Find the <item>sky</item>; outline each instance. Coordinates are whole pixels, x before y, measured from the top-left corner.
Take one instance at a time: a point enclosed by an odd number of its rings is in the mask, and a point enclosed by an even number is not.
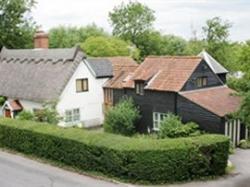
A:
[[[188,39],[193,36],[193,31],[197,31],[197,37],[202,37],[201,27],[205,24],[206,20],[218,16],[225,20],[227,20],[233,24],[232,28],[230,30],[230,41],[242,41],[250,39],[250,0],[137,0],[146,5],[155,11],[156,20],[154,24],[155,28],[165,34],[172,34],[184,37],[184,38]],[[116,6],[123,2],[129,2],[129,0],[36,0],[37,2],[36,7],[33,9],[32,14],[38,25],[40,25],[43,30],[47,31],[51,28],[59,25],[74,26],[83,26],[94,23],[99,26],[103,27],[106,31],[111,32],[112,28],[108,19],[108,13]]]

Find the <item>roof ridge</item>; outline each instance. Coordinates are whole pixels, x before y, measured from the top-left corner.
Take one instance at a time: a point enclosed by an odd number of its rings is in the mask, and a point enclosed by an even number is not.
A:
[[[210,90],[221,88],[227,88],[231,89],[226,85],[219,85],[221,86],[216,86],[204,88],[197,89],[193,90],[183,91],[178,92],[178,93],[183,94],[187,93],[200,92]]]

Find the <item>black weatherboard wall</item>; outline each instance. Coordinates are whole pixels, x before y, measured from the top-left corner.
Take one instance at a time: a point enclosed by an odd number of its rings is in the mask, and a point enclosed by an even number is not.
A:
[[[121,98],[126,97],[132,97],[135,103],[139,108],[141,112],[142,117],[138,124],[137,125],[137,130],[140,132],[147,132],[149,127],[151,130],[153,127],[153,112],[167,113],[168,112],[175,113],[176,109],[176,100],[177,94],[173,92],[169,92],[155,91],[145,90],[145,91],[144,95],[138,95],[135,93],[135,89],[124,89],[126,90],[118,89],[114,89],[113,93],[114,97],[114,105],[118,103]]]
[[[182,117],[182,119],[184,123],[192,121],[198,123],[201,129],[207,131],[207,132],[218,133],[224,134],[224,127],[225,129],[224,123],[224,119],[218,116],[187,99],[182,96],[178,95],[177,104],[177,114]]]
[[[207,77],[207,86],[204,87],[211,87],[216,86],[223,85],[222,81],[219,78],[211,69],[204,60],[198,65],[198,66],[195,70],[182,89],[182,91],[193,90],[198,89],[197,85],[196,84],[196,79],[199,77]]]

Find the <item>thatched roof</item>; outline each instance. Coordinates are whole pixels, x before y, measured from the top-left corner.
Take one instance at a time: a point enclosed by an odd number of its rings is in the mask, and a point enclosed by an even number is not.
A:
[[[79,64],[85,56],[83,52],[79,48],[63,49],[27,49],[15,50],[3,48],[0,55],[0,95],[8,97],[14,99],[24,99],[39,102],[54,100],[58,98],[69,80],[72,76]]]

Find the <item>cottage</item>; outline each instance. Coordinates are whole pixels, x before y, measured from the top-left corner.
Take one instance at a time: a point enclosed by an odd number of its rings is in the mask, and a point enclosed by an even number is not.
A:
[[[115,70],[123,59],[131,59],[128,57],[118,57],[107,59],[86,58],[86,55],[78,47],[66,49],[48,49],[48,35],[42,32],[37,32],[34,38],[35,49],[9,49],[3,48],[0,55],[0,96],[5,96],[7,100],[1,109],[4,116],[15,118],[20,111],[25,110],[33,112],[42,109],[45,102],[57,101],[56,109],[63,118],[59,125],[65,127],[75,125],[79,125],[87,127],[99,125],[103,123],[103,90],[102,86],[113,76],[113,66]],[[126,62],[120,66],[126,65]]]
[[[226,126],[227,116],[238,109],[240,104],[240,98],[234,95],[235,92],[226,86],[226,75],[228,71],[208,54],[204,51],[198,56],[165,56],[159,57],[155,56],[147,57],[142,64],[132,72],[112,81],[110,79],[105,86],[105,89],[112,89],[112,104],[115,105],[122,97],[132,97],[141,110],[142,116],[141,120],[137,125],[137,130],[141,132],[154,131],[159,130],[160,123],[166,113],[170,112],[180,116],[184,122],[194,121],[200,125],[201,129],[214,133],[218,133],[225,134],[230,132]],[[231,134],[243,134],[244,129],[243,128],[241,133],[237,130]]]

